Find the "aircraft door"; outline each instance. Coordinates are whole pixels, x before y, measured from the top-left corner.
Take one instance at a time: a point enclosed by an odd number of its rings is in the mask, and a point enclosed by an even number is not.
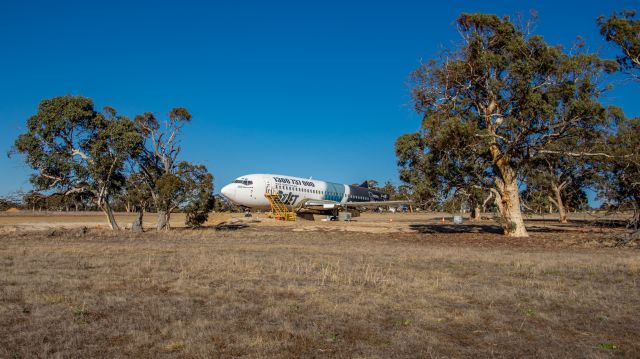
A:
[[[266,179],[265,182],[265,193],[271,193],[273,188],[272,189],[272,185],[270,179]]]

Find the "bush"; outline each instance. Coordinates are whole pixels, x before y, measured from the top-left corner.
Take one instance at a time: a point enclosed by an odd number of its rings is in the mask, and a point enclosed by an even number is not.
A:
[[[214,197],[210,195],[204,195],[196,201],[191,203],[185,207],[186,220],[185,221],[186,226],[192,228],[199,228],[208,220],[208,216],[211,211],[214,207],[215,203]]]

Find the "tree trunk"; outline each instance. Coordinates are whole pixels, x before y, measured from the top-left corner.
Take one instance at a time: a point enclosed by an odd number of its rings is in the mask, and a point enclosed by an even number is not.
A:
[[[567,216],[565,207],[562,200],[561,189],[554,185],[553,189],[555,197],[555,199],[554,203],[558,209],[559,217],[559,222],[562,223],[567,223]]]
[[[490,191],[488,196],[487,197],[484,201],[481,208],[482,212],[487,212],[486,207],[489,202],[494,195],[493,192]]]
[[[508,164],[503,163],[498,167],[500,175],[495,179],[496,191],[496,203],[500,212],[502,225],[505,235],[512,237],[528,237],[528,235],[524,222],[520,206],[520,201],[517,183],[517,178],[515,174]]]
[[[636,233],[639,229],[640,225],[640,198],[636,198],[635,202],[632,202],[634,207],[633,218],[632,217],[630,224],[629,222],[629,227],[633,229]]]
[[[158,210],[157,229],[158,230],[169,230],[170,228],[169,219],[170,221],[170,212],[168,211],[162,210]]]
[[[135,209],[137,214],[135,219],[133,223],[132,224],[132,232],[137,233],[142,233],[143,231],[143,219],[144,211],[142,206],[138,205],[134,206],[134,210]]]
[[[481,219],[481,208],[477,203],[473,208],[471,214],[471,220],[474,221],[480,221]]]
[[[110,205],[107,201],[104,201],[100,207],[101,207],[102,211],[106,214],[109,224],[110,229],[113,230],[119,230],[113,211]]]

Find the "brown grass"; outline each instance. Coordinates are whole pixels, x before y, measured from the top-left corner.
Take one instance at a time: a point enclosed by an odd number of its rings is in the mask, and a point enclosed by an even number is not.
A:
[[[343,224],[326,224],[325,230],[298,231],[305,223],[280,226],[268,223],[233,232],[175,230],[170,233],[112,233],[95,229],[9,233],[0,238],[0,357],[368,357],[583,357],[640,357],[640,258],[638,250],[611,248],[592,233],[576,233],[568,241],[565,234],[537,232],[528,241],[509,240],[495,234],[461,233],[377,233],[342,230]]]

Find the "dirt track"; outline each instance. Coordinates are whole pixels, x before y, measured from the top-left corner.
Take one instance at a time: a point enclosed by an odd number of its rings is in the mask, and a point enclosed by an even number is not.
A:
[[[204,227],[211,227],[234,218],[243,221],[250,220],[253,227],[265,227],[276,230],[290,230],[296,232],[334,231],[343,232],[388,233],[501,233],[501,229],[491,218],[491,214],[484,215],[482,221],[474,222],[466,218],[463,225],[452,224],[452,215],[444,213],[365,213],[349,222],[329,222],[316,215],[316,221],[299,220],[295,222],[276,221],[267,214],[255,214],[250,218],[245,218],[243,214],[213,213]],[[80,228],[101,229],[107,228],[104,214],[97,212],[68,213],[64,212],[0,212],[0,234],[25,231]],[[562,233],[569,237],[586,233],[595,239],[603,239],[621,231],[612,224],[614,219],[601,220],[599,224],[594,225],[593,220],[599,218],[592,215],[581,214],[572,216],[569,224],[559,224],[553,216],[529,218],[526,223],[531,234],[542,233]],[[121,228],[129,228],[135,216],[128,213],[118,213],[116,217]],[[175,228],[184,227],[184,214],[176,213],[171,216],[171,226]],[[144,225],[146,229],[154,229],[156,217],[152,212],[144,216]]]

